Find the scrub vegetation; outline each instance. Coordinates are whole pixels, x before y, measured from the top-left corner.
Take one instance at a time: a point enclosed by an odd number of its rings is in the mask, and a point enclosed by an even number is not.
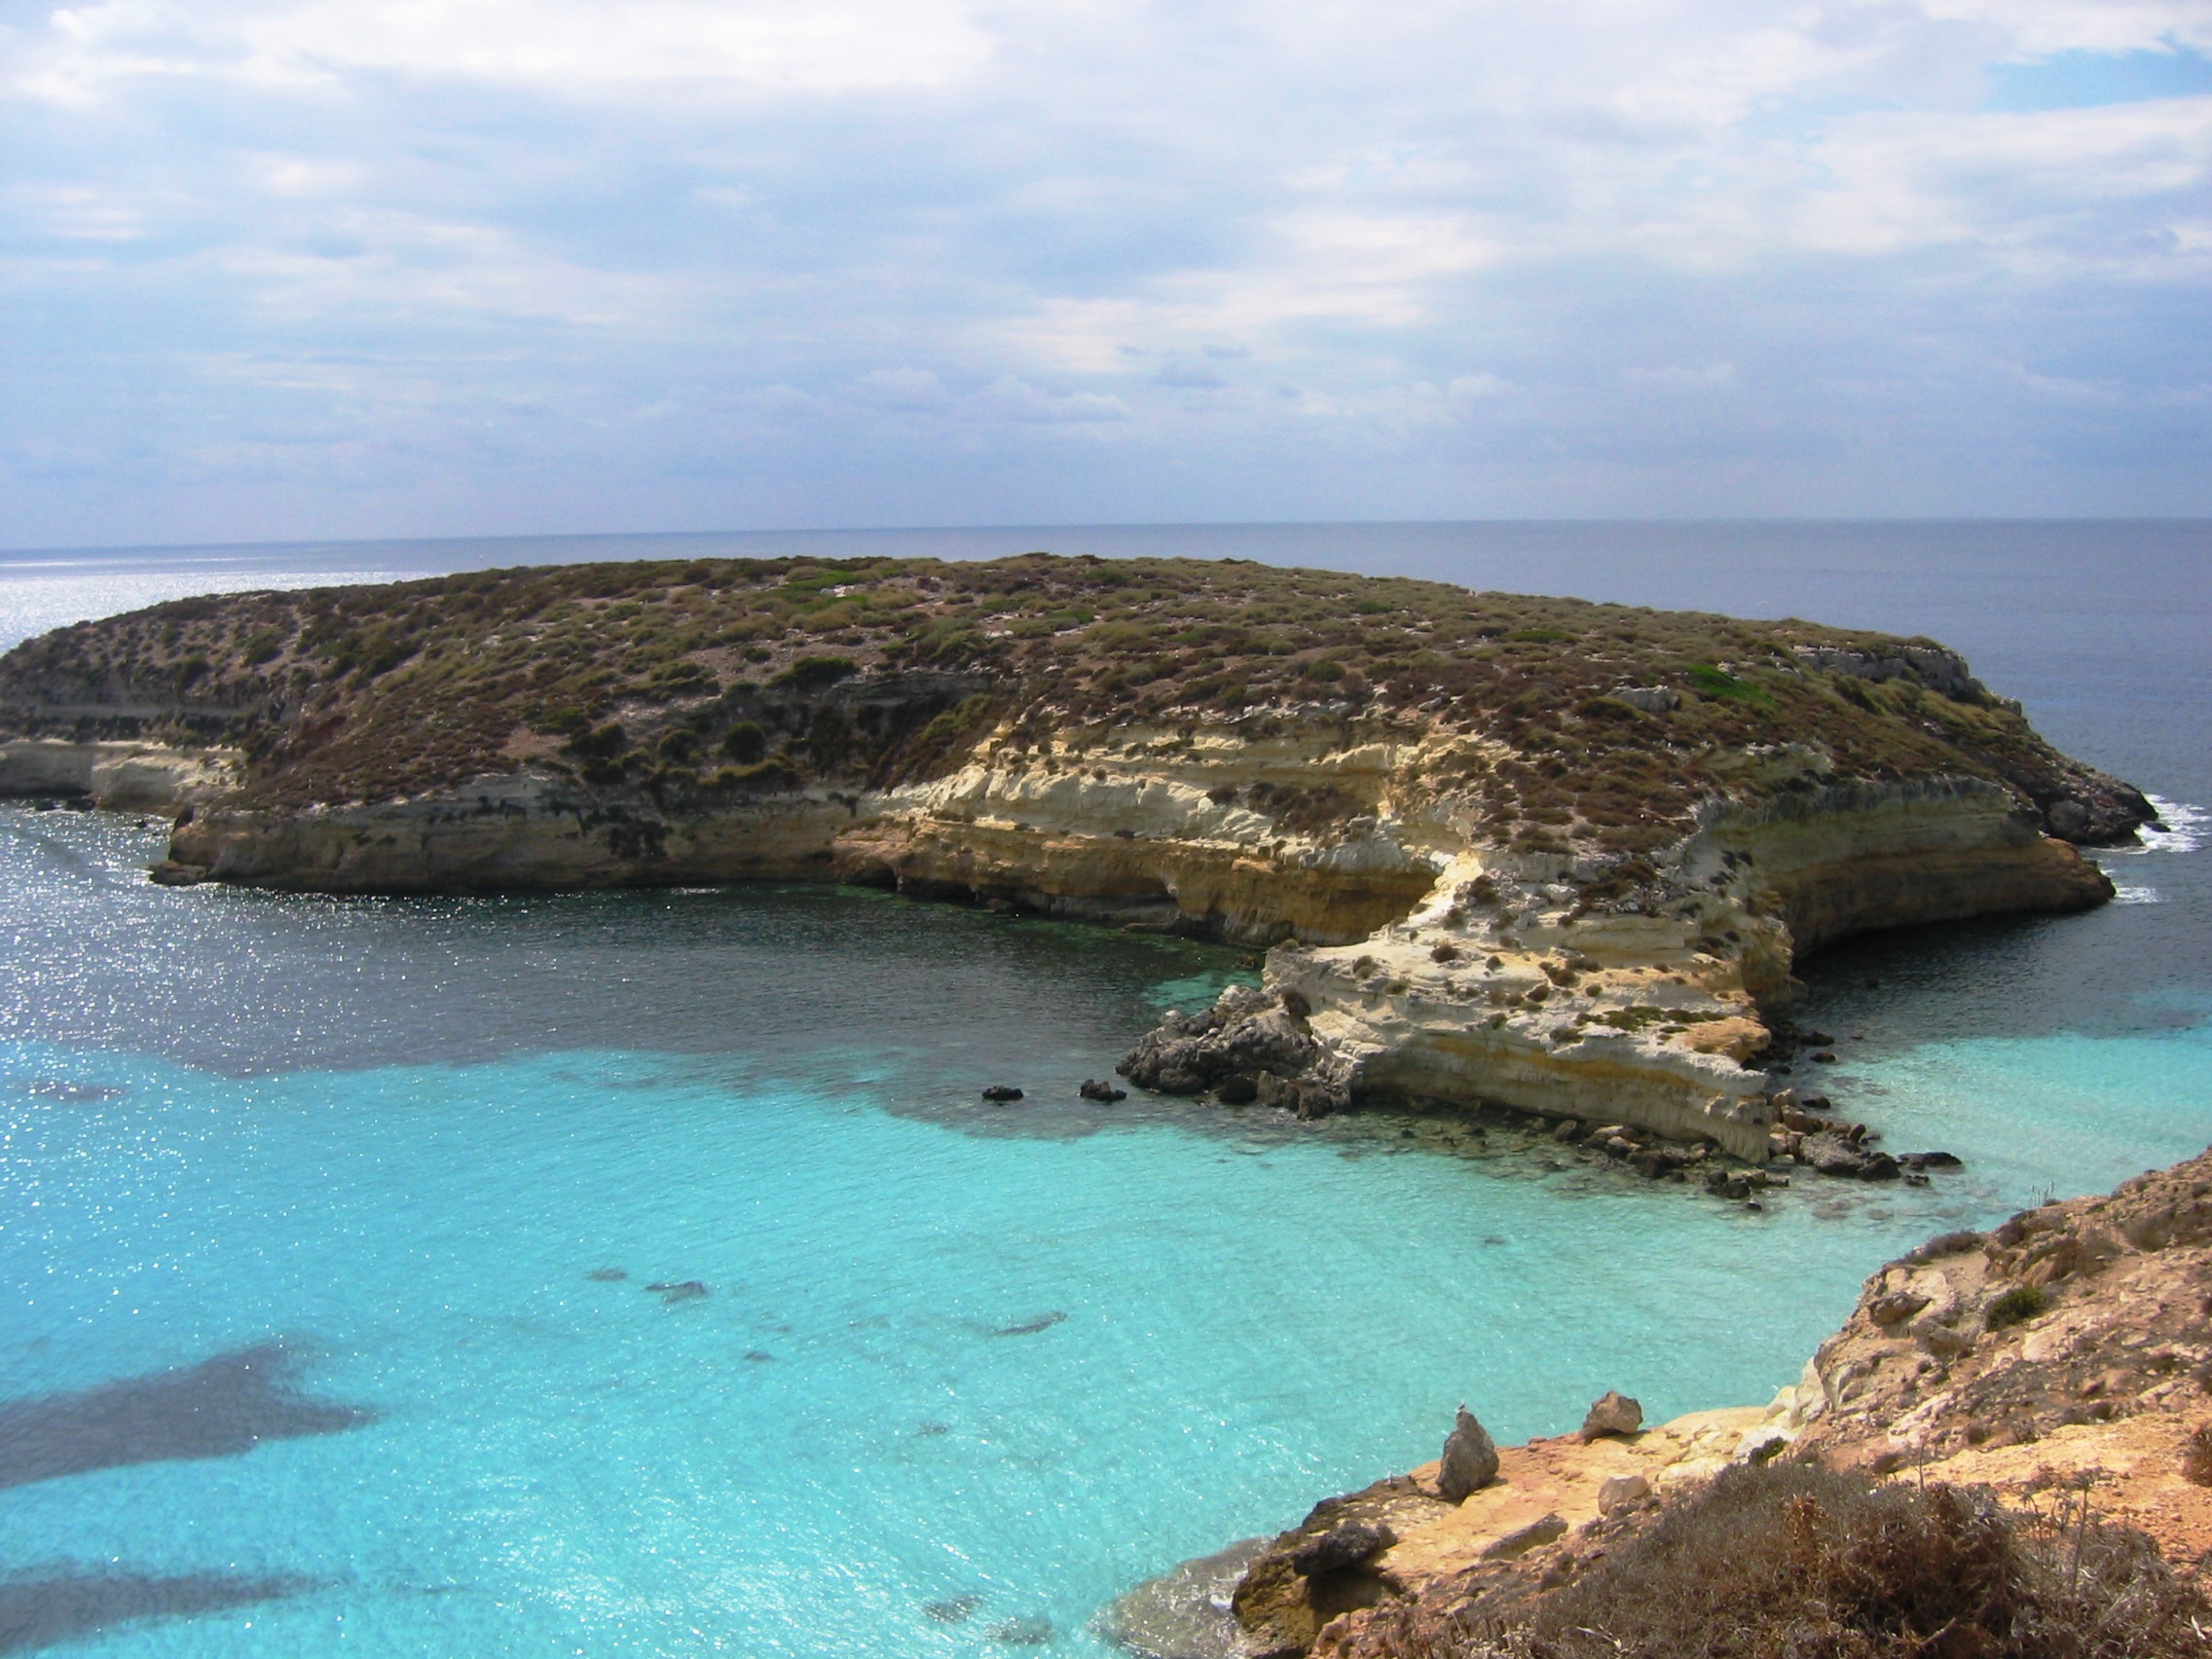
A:
[[[249,754],[248,801],[269,805],[395,798],[527,765],[570,775],[581,790],[643,792],[673,808],[799,783],[885,786],[956,767],[988,733],[1014,763],[1068,764],[1144,733],[1327,731],[1346,743],[1402,732],[1459,735],[1421,785],[1470,800],[1487,835],[1533,850],[1592,847],[1626,860],[1678,838],[1702,797],[1762,789],[1742,760],[1793,744],[1824,752],[1841,780],[1968,774],[2004,780],[2040,800],[2063,788],[2058,759],[2010,706],[1958,675],[1903,673],[1903,653],[1942,656],[1932,644],[1793,621],[1759,622],[1233,562],[1071,559],[1036,554],[987,563],[876,559],[649,562],[492,570],[389,585],[197,598],[56,631],[0,657],[0,724],[20,733],[230,741]],[[1280,817],[1319,823],[1360,806],[1322,798],[1272,804]]]
[[[1406,1634],[1387,1647],[1394,1659],[2129,1659],[2203,1654],[2212,1641],[2212,1602],[2164,1563],[2144,1533],[2097,1521],[2080,1493],[2061,1493],[2046,1512],[2009,1511],[1973,1488],[1890,1481],[1804,1464],[1732,1468],[1698,1494],[1666,1507],[1656,1525],[1610,1553],[1579,1580],[1541,1599],[1529,1619],[1483,1617],[1480,1598],[1457,1620]]]

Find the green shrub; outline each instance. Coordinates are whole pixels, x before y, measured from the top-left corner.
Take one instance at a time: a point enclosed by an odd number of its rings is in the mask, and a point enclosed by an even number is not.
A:
[[[1990,1302],[1985,1316],[1986,1328],[1993,1333],[2034,1318],[2047,1309],[2052,1302],[2046,1291],[2036,1286],[2019,1285],[2006,1291]]]
[[[743,765],[751,765],[759,762],[766,753],[767,733],[757,721],[748,719],[736,723],[725,733],[721,744],[722,752],[732,759]]]
[[[831,655],[813,655],[800,658],[773,679],[770,683],[780,688],[805,692],[822,690],[857,673],[858,665],[848,658]]]

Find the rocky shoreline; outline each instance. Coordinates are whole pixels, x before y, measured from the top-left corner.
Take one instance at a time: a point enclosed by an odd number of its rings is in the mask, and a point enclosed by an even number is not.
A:
[[[1984,1493],[2002,1508],[2034,1518],[2063,1496],[2082,1526],[2145,1536],[2184,1586],[2212,1577],[2212,1151],[2097,1197],[2043,1204],[1988,1232],[1943,1234],[1871,1275],[1853,1314],[1769,1405],[1700,1412],[1646,1429],[1636,1402],[1613,1393],[1594,1403],[1577,1432],[1497,1450],[1463,1406],[1439,1461],[1321,1502],[1295,1528],[1180,1568],[1129,1593],[1105,1620],[1124,1648],[1156,1659],[1388,1659],[1480,1653],[1539,1616],[1547,1598],[1595,1575],[1730,1470],[1805,1468]]]

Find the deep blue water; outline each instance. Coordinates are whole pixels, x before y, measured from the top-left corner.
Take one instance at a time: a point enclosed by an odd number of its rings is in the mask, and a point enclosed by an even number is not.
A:
[[[1075,1101],[1163,1004],[1195,1005],[1241,967],[1235,953],[829,890],[783,888],[460,902],[336,901],[145,884],[160,833],[122,817],[0,809],[0,1648],[74,1641],[110,1654],[941,1654],[1005,1652],[1010,1620],[1050,1619],[1052,1652],[1096,1652],[1095,1609],[1138,1577],[1295,1517],[1315,1496],[1430,1456],[1462,1398],[1508,1438],[1569,1427],[1595,1393],[1618,1385],[1660,1415],[1771,1394],[1848,1308],[1862,1274],[1918,1236],[2182,1157],[2212,1141],[2212,976],[2206,858],[2185,831],[2107,862],[2132,901],[2079,919],[2002,921],[1853,942],[1811,965],[1812,1016],[1844,1038],[1830,1091],[1904,1144],[1947,1145],[1971,1167],[1926,1193],[1804,1187],[1759,1216],[1581,1170],[1409,1151],[1355,1124],[1306,1128],[1177,1103]],[[2177,803],[2212,801],[2206,526],[1535,526],[940,533],[20,556],[0,567],[0,644],[53,622],[206,587],[671,550],[1200,552],[1924,631],[1960,646],[2054,739]],[[1000,1079],[1031,1089],[1020,1108],[985,1108],[975,1091]],[[926,1609],[977,1598],[957,1622]]]

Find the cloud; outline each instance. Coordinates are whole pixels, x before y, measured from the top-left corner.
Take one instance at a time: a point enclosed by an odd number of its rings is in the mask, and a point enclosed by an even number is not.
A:
[[[361,72],[523,86],[588,97],[626,89],[713,85],[827,93],[894,87],[938,86],[975,72],[989,55],[990,41],[964,5],[943,0],[840,0],[806,6],[753,0],[310,0],[305,4],[172,4],[158,0],[108,0],[53,14],[52,35],[19,83],[36,95],[82,100],[125,83],[164,76],[207,78],[282,89],[340,83]]]
[[[2201,0],[1564,0],[1540,9],[1436,0],[1390,8],[1084,0],[105,0],[19,18],[0,40],[11,167],[0,204],[0,333],[18,391],[0,410],[0,543],[749,523],[1517,512],[2212,510],[2212,443],[2183,421],[2207,383],[2212,94],[2149,95],[2187,82],[2106,76],[2093,107],[1992,106],[1993,76],[2212,47]]]

